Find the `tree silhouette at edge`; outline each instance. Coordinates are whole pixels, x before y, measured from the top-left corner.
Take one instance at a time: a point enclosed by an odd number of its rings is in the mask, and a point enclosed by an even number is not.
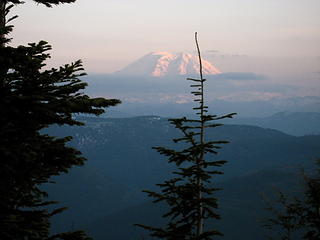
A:
[[[81,60],[60,67],[44,70],[45,62],[50,56],[51,46],[46,42],[30,43],[26,46],[13,47],[8,45],[10,41],[8,34],[13,30],[13,26],[8,24],[18,16],[9,17],[9,13],[15,4],[22,4],[22,1],[6,1],[0,0],[0,7],[0,134],[0,240],[53,240],[57,239],[70,240],[84,240],[91,239],[82,231],[75,231],[50,235],[50,217],[63,211],[65,207],[53,210],[48,210],[48,206],[57,202],[47,200],[49,194],[40,188],[41,184],[50,182],[50,178],[68,172],[71,167],[83,165],[86,159],[82,156],[80,151],[67,145],[71,137],[59,138],[43,134],[41,130],[54,124],[63,125],[85,125],[73,117],[80,113],[99,115],[105,112],[104,108],[117,105],[121,102],[117,99],[91,98],[82,92],[88,85],[80,79],[84,74]],[[47,1],[34,1],[50,7],[54,4],[75,2],[72,0],[51,0]]]

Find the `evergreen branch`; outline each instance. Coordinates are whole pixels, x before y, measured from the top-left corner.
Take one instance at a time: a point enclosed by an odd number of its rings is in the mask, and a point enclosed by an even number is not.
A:
[[[231,113],[229,114],[228,114],[218,117],[213,118],[212,120],[218,120],[228,118],[233,118],[233,116],[234,116],[238,113]]]
[[[206,79],[197,79],[191,78],[187,78],[187,80],[198,82],[201,82],[202,83],[206,81]]]

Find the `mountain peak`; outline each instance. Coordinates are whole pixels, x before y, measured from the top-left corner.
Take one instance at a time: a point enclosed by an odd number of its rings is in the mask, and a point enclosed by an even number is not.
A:
[[[150,55],[158,55],[163,56],[174,55],[170,53],[165,51],[157,51],[155,52],[151,52]]]
[[[162,77],[170,75],[191,75],[199,73],[199,61],[198,56],[190,54],[185,52],[181,53],[172,53],[164,51],[159,51],[155,52],[152,52],[144,56],[116,73],[126,75],[147,75],[155,77]],[[222,73],[208,61],[202,58],[203,73],[211,75]]]

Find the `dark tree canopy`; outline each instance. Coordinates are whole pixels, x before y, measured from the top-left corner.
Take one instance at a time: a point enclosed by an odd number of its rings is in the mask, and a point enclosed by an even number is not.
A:
[[[56,5],[66,3],[73,3],[77,0],[31,0],[33,1],[40,4],[43,4],[48,7],[53,7],[51,6]],[[16,0],[2,0],[7,3],[20,4],[22,4],[26,1]]]
[[[290,197],[280,191],[279,197],[276,203],[271,204],[267,209],[272,213],[272,217],[266,220],[265,221],[264,226],[272,230],[272,235],[277,237],[270,239],[292,240],[296,239],[315,240],[320,240],[320,167],[320,158],[317,162],[318,169],[316,175],[310,176],[303,174],[304,180],[304,193],[298,197]]]
[[[47,206],[55,202],[47,201],[47,193],[41,189],[41,184],[49,182],[51,177],[66,172],[73,166],[79,166],[84,164],[85,159],[77,149],[67,146],[72,137],[58,138],[44,134],[41,130],[54,124],[84,125],[74,118],[75,114],[90,114],[99,115],[104,113],[106,107],[117,105],[121,101],[114,99],[92,98],[82,92],[88,84],[79,79],[84,75],[81,60],[57,68],[45,69],[46,61],[50,56],[48,52],[52,48],[47,42],[31,43],[26,46],[13,47],[6,45],[9,41],[7,36],[12,30],[12,26],[8,25],[9,19],[5,19],[0,26],[1,37],[0,52],[0,197],[0,240],[41,240],[48,239],[80,240],[89,239],[82,231],[78,231],[50,236],[50,217],[65,209],[48,210]],[[35,1],[49,6],[60,3],[68,3],[73,1],[52,1]],[[0,9],[0,15],[7,17],[13,5]],[[13,0],[5,3],[22,3]]]

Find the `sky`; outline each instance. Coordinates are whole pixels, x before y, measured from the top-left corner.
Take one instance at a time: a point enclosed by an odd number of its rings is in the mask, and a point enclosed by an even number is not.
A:
[[[320,52],[320,0],[314,0],[171,0],[79,0],[72,4],[58,6],[50,9],[33,3],[29,1],[13,10],[21,17],[15,21],[14,40],[13,44],[23,44],[43,39],[53,45],[52,64],[59,64],[81,58],[84,62],[88,72],[97,73],[109,73],[120,69],[133,61],[150,52],[157,51],[179,52],[184,51],[189,52],[194,50],[193,34],[196,30],[199,34],[202,51],[214,50],[226,54],[239,54],[254,57],[274,59],[284,58],[299,59],[317,59],[319,64]]]
[[[195,52],[194,32],[198,32],[202,56],[224,73],[241,72],[246,74],[233,74],[234,79],[220,78],[220,82],[214,82],[208,98],[230,101],[238,101],[273,100],[315,96],[320,98],[320,0],[160,0],[78,0],[73,4],[60,5],[52,8],[47,8],[29,1],[25,4],[15,7],[11,14],[18,14],[19,18],[15,20],[12,45],[16,45],[45,40],[53,46],[52,57],[48,62],[48,67],[56,67],[79,59],[83,59],[85,71],[90,75],[99,74],[109,74],[120,70],[136,60],[151,52],[159,51],[174,52]],[[148,96],[143,88],[145,82],[134,82],[142,92],[135,92],[130,88],[132,79],[126,79],[112,82],[112,76],[103,82],[104,88],[97,82],[91,82],[92,88],[102,92],[99,96],[120,98],[125,102],[148,102],[152,99],[161,102],[165,101],[184,102],[187,97],[186,93],[179,90],[170,93],[168,88],[150,90]],[[260,76],[254,80],[242,76]]]

